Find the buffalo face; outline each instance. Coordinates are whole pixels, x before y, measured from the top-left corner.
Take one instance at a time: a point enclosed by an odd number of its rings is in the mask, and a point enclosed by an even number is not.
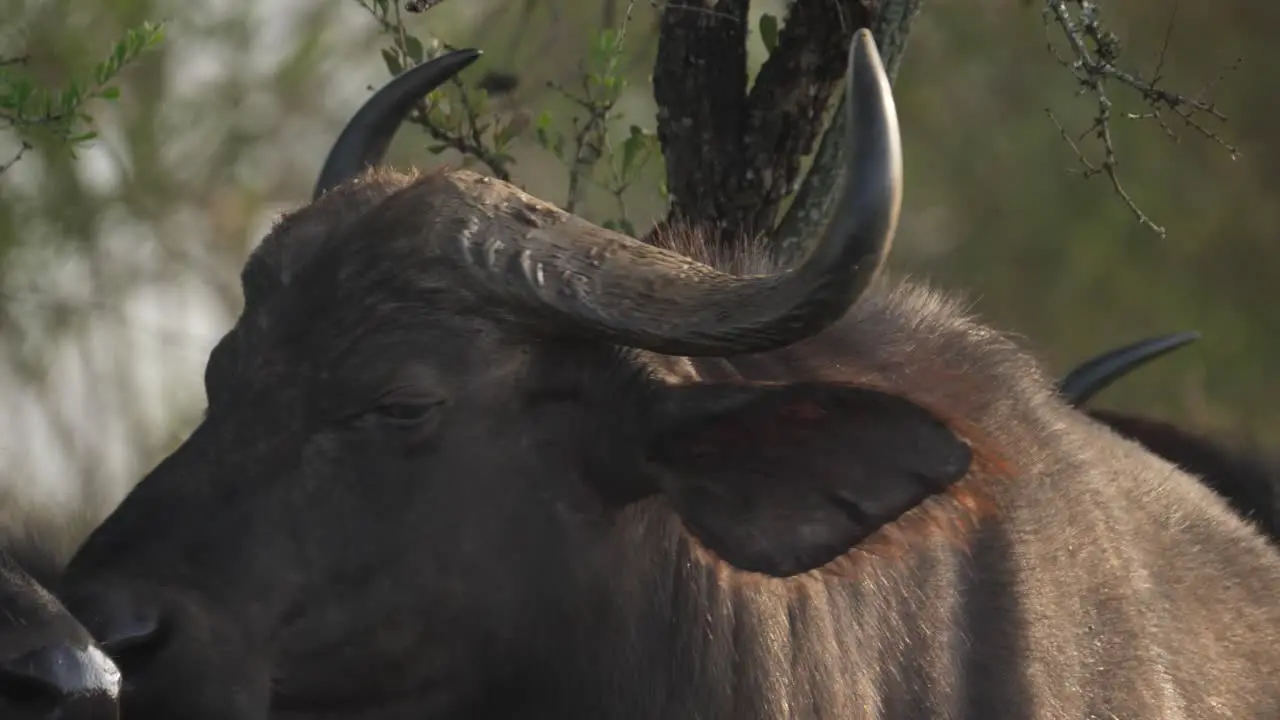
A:
[[[248,307],[239,327],[222,340],[208,364],[209,414],[185,443],[141,482],[109,522],[93,535],[69,567],[67,601],[112,649],[129,683],[123,707],[127,717],[262,718],[269,704],[278,711],[318,712],[324,708],[411,705],[459,712],[480,700],[481,680],[498,677],[537,641],[519,629],[531,615],[554,625],[556,588],[569,586],[568,548],[600,512],[580,489],[585,449],[599,443],[573,402],[531,380],[540,371],[520,347],[507,345],[499,326],[409,301],[371,286],[363,306],[346,306],[362,340],[352,347],[334,323],[319,333],[284,340],[280,332],[299,325],[274,301]]]

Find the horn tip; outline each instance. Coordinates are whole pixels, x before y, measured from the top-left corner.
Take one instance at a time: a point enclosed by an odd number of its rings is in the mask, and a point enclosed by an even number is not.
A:
[[[888,104],[896,113],[890,84],[884,64],[874,37],[869,29],[861,28],[857,32],[850,47],[847,71],[849,89],[855,93],[854,97],[861,98],[866,97],[869,91],[874,92],[875,96]]]
[[[872,63],[876,65],[882,65],[882,60],[874,36],[869,28],[864,27],[857,30],[851,44],[849,62],[853,64]]]
[[[1149,348],[1166,348],[1170,350],[1176,349],[1200,340],[1202,336],[1199,330],[1187,330],[1168,334],[1151,338],[1145,341],[1140,341],[1139,345],[1144,345]]]
[[[903,179],[903,164],[900,127],[892,88],[875,39],[870,29],[864,27],[856,31],[849,50],[846,95],[847,131],[853,147],[863,146],[880,148],[880,175],[887,184],[887,199],[891,218],[890,233],[895,226],[901,203]],[[859,137],[864,132],[872,135]]]
[[[465,48],[448,52],[437,57],[436,60],[444,60],[451,66],[456,65],[455,73],[459,72],[470,65],[483,55],[483,51],[477,48]],[[432,61],[428,61],[414,67],[423,67]]]

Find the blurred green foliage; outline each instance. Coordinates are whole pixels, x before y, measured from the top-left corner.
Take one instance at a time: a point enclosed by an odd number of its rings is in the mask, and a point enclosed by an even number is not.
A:
[[[0,391],[6,400],[0,418],[0,523],[17,514],[25,524],[80,515],[83,528],[92,526],[146,470],[192,428],[203,407],[202,367],[209,350],[240,309],[239,266],[277,213],[307,198],[325,148],[372,82],[384,73],[372,44],[376,31],[350,3],[285,0],[271,3],[128,0],[86,4],[63,0],[0,0],[1,48],[17,48],[30,55],[22,70],[38,88],[65,88],[103,57],[112,56],[116,42],[147,22],[164,22],[165,41],[142,55],[111,83],[120,89],[119,100],[91,105],[97,139],[71,154],[48,143],[37,147],[0,178]],[[0,132],[0,159],[19,148],[11,134]]]
[[[55,144],[67,146],[74,156],[75,147],[97,138],[97,132],[90,129],[93,119],[85,107],[94,99],[113,100],[119,98],[119,88],[110,84],[123,69],[145,51],[158,44],[163,36],[161,26],[144,23],[127,31],[122,39],[116,42],[108,56],[97,62],[85,75],[72,77],[63,88],[51,88],[42,86],[22,72],[30,56],[22,49],[0,55],[0,124],[20,138],[20,148],[11,159],[0,163],[0,172],[6,170],[40,139],[52,140]]]
[[[974,296],[977,310],[996,326],[1021,333],[1059,374],[1095,352],[1145,336],[1183,329],[1201,329],[1203,340],[1137,372],[1094,402],[1184,421],[1198,427],[1246,436],[1273,445],[1280,434],[1280,387],[1270,375],[1280,359],[1280,316],[1274,312],[1280,256],[1276,243],[1280,209],[1271,199],[1280,180],[1279,96],[1267,89],[1280,77],[1280,62],[1262,28],[1280,19],[1280,7],[1241,1],[1205,5],[1136,0],[1106,5],[1108,22],[1125,47],[1125,58],[1150,72],[1157,66],[1172,13],[1176,13],[1162,70],[1167,86],[1192,96],[1206,88],[1230,121],[1215,129],[1242,151],[1238,161],[1215,142],[1173,122],[1176,140],[1151,120],[1115,120],[1114,135],[1126,186],[1140,207],[1169,233],[1164,239],[1137,223],[1103,178],[1080,180],[1075,154],[1045,118],[1045,107],[1072,121],[1065,125],[1085,130],[1094,107],[1074,95],[1076,85],[1044,48],[1039,8],[984,13],[952,3],[935,4],[923,13],[896,85],[904,127],[908,185],[902,248],[893,265]],[[1116,90],[1117,110],[1143,114],[1146,108]],[[1223,78],[1223,71],[1242,58],[1241,68]]]
[[[649,80],[656,44],[656,8],[637,2],[621,34],[627,3],[608,0],[447,0],[424,13],[402,15],[408,36],[391,38],[378,11],[397,12],[390,0],[181,3],[171,0],[119,0],[94,5],[58,0],[0,0],[4,18],[17,18],[32,58],[23,69],[38,87],[64,88],[142,22],[164,20],[166,40],[113,82],[122,97],[93,115],[101,136],[74,158],[38,148],[0,179],[0,377],[13,397],[9,427],[47,426],[38,439],[15,435],[0,445],[0,473],[24,473],[53,456],[71,458],[36,475],[78,474],[87,490],[109,477],[103,501],[119,493],[194,424],[202,404],[203,358],[239,310],[238,268],[279,212],[305,202],[328,147],[346,118],[392,70],[436,51],[431,42],[486,51],[458,85],[443,87],[428,113],[439,133],[405,128],[388,153],[396,165],[465,164],[451,138],[500,146],[493,160],[523,188],[598,221],[642,232],[665,211],[662,158],[651,132],[655,112]],[[1138,223],[1104,179],[1081,180],[1078,158],[1046,115],[1046,108],[1076,133],[1085,130],[1096,108],[1047,50],[1040,3],[936,1],[918,19],[895,87],[904,136],[907,186],[902,223],[890,269],[972,296],[976,310],[995,326],[1019,333],[1057,374],[1104,349],[1161,332],[1198,328],[1204,339],[1124,380],[1095,403],[1123,407],[1266,441],[1280,433],[1280,386],[1269,375],[1280,355],[1280,319],[1274,311],[1280,222],[1280,106],[1280,57],[1270,49],[1280,7],[1248,0],[1180,5],[1162,70],[1168,89],[1193,95],[1206,85],[1230,121],[1217,130],[1242,152],[1237,161],[1215,143],[1172,122],[1177,141],[1152,121],[1117,119],[1113,128],[1121,173],[1136,204],[1169,232],[1163,239]],[[1154,70],[1175,4],[1133,0],[1104,6],[1128,62]],[[758,71],[784,10],[784,0],[753,2],[750,71]],[[514,78],[479,89],[486,75]],[[1218,78],[1240,56],[1241,70]],[[1117,113],[1129,100],[1116,89]],[[575,167],[583,180],[570,192]]]

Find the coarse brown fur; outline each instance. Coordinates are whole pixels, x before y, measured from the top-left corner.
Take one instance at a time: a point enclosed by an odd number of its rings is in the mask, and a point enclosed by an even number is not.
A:
[[[1105,410],[1088,410],[1090,416],[1196,477],[1224,498],[1240,515],[1256,525],[1274,540],[1280,541],[1280,506],[1276,492],[1280,487],[1280,459],[1271,452],[1188,430],[1169,422],[1127,413]]]
[[[439,249],[465,233],[514,236],[531,222],[560,223],[559,211],[500,183],[462,172],[416,177],[378,171],[328,194],[280,222],[245,266],[245,313],[209,359],[209,415],[188,441],[147,477],[74,558],[67,581],[78,607],[96,608],[123,594],[140,607],[160,607],[170,629],[124,669],[136,689],[129,717],[371,719],[479,717],[748,720],[880,718],[1274,718],[1280,705],[1280,553],[1195,479],[1062,403],[1042,370],[1007,337],[984,327],[935,291],[880,282],[835,327],[785,350],[728,359],[668,358],[557,335],[519,312],[490,303],[472,273]],[[657,399],[704,387],[728,393],[804,385],[874,389],[926,409],[974,451],[968,474],[830,563],[785,578],[743,571],[701,542],[671,489],[688,480],[645,454]],[[413,442],[430,444],[430,465],[355,410],[386,389],[398,363],[427,364],[412,381],[442,394],[440,419]],[[696,235],[676,234],[668,241],[697,257]],[[808,473],[825,470],[814,458],[795,457]],[[739,270],[761,262],[749,251],[738,258]]]

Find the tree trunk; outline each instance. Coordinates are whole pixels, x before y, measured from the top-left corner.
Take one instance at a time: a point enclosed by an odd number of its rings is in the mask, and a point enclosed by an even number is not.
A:
[[[708,230],[711,241],[728,245],[775,230],[781,205],[798,180],[801,159],[810,153],[822,130],[824,112],[831,98],[842,85],[849,42],[856,28],[871,27],[891,77],[897,72],[912,21],[924,0],[883,0],[871,6],[857,0],[793,0],[773,51],[748,92],[746,80],[746,47],[749,0],[688,0],[667,5],[663,12],[652,85],[658,106],[657,133],[663,148],[670,201],[669,215],[651,233],[675,225],[692,225]],[[824,138],[810,173],[782,224],[777,247],[787,257],[808,248],[803,239],[813,237],[840,186],[831,180],[840,168],[842,113],[836,112],[832,131]]]

